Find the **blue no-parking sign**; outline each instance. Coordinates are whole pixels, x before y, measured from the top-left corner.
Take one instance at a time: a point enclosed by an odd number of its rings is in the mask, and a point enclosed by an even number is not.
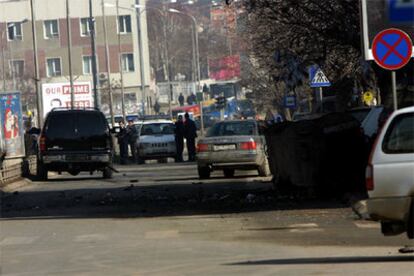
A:
[[[407,64],[411,58],[412,50],[412,43],[410,37],[404,32],[398,29],[392,28],[383,31],[377,34],[373,41],[372,46],[372,52],[375,60],[377,64],[385,69],[392,70],[396,70],[401,68]]]

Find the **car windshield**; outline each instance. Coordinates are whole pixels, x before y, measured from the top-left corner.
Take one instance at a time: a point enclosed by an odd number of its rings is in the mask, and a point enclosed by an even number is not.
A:
[[[223,136],[232,136],[245,135],[247,136],[252,135],[256,135],[256,125],[254,122],[246,121],[244,122],[240,121],[236,121],[234,122],[221,122],[217,123],[211,127],[207,133],[206,137]]]
[[[83,112],[77,113],[69,112],[65,113],[60,112],[50,115],[47,126],[47,133],[48,137],[53,138],[63,138],[65,139],[72,138],[75,136],[97,136],[104,135],[107,130],[105,122],[103,117],[99,113],[93,112]]]
[[[141,136],[150,135],[169,135],[174,134],[174,125],[171,123],[154,123],[152,124],[144,124],[141,129]]]

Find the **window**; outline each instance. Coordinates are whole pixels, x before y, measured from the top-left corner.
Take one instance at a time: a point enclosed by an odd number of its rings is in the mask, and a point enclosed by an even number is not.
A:
[[[24,73],[24,61],[22,60],[11,60],[10,63],[10,71],[12,76],[15,77],[22,77]]]
[[[59,37],[58,20],[45,20],[44,23],[44,35],[46,39],[57,38]]]
[[[86,75],[92,74],[92,56],[83,56],[82,58],[83,70],[83,74]]]
[[[49,77],[60,76],[62,75],[61,68],[61,63],[60,58],[49,58],[51,59],[47,59],[47,76]]]
[[[129,15],[125,15],[123,16],[119,16],[118,19],[118,32],[122,34],[131,33],[131,16]]]
[[[410,153],[414,153],[414,113],[407,114],[403,114],[395,118],[390,125],[384,137],[384,140],[382,146],[383,151],[388,154]]]
[[[22,40],[23,37],[22,32],[22,23],[20,22],[9,22],[11,23],[7,23],[8,33],[8,40],[12,41],[13,40]]]
[[[246,121],[242,122],[221,122],[216,124],[212,127],[211,127],[207,133],[206,137],[223,136],[247,135],[256,135],[257,133],[257,127],[255,123],[250,121]]]
[[[122,54],[122,70],[125,72],[133,72],[135,71],[133,55],[132,53],[127,53],[129,54]]]
[[[81,18],[80,20],[81,36],[85,37],[86,36],[90,36],[91,32],[91,27],[92,27],[90,23],[89,17],[85,18]]]

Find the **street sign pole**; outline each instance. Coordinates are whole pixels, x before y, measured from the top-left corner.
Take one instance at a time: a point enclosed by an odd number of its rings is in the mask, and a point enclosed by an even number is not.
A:
[[[323,91],[322,87],[319,87],[319,93],[321,105],[321,113],[323,113]]]
[[[397,110],[398,108],[398,100],[397,96],[396,79],[396,72],[394,71],[391,72],[392,82],[392,86],[393,100],[393,104],[394,110]]]

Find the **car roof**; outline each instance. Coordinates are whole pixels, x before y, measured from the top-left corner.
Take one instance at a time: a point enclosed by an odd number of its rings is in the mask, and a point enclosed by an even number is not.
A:
[[[408,107],[399,109],[396,111],[395,110],[395,115],[406,113],[414,112],[414,106],[412,106]]]
[[[136,123],[145,124],[143,125],[150,124],[165,123],[169,124],[167,123],[173,124],[173,122],[169,120],[153,120],[149,121],[139,121]]]

